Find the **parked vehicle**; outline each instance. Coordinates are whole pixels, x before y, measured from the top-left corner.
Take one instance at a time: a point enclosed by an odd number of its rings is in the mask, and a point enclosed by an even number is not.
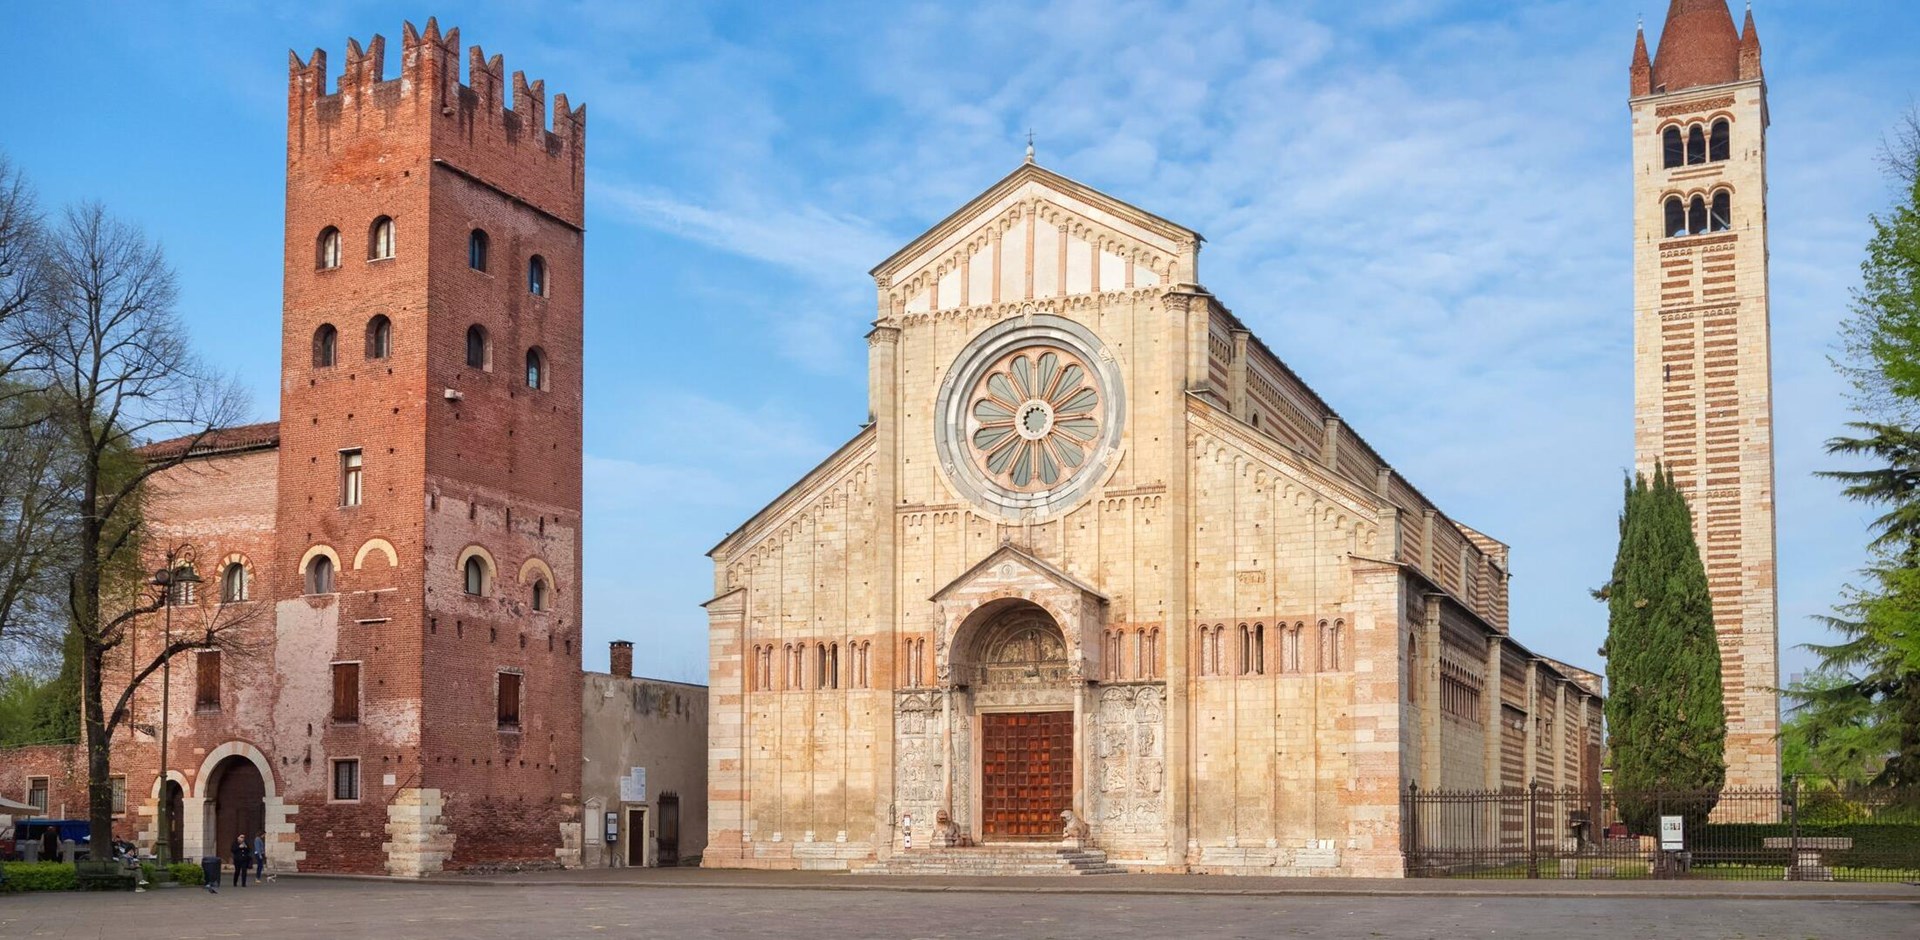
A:
[[[23,819],[15,821],[12,839],[5,844],[14,859],[26,857],[26,844],[39,843],[48,829],[53,829],[61,842],[73,841],[76,849],[76,859],[90,858],[90,822],[86,820]],[[41,860],[55,860],[43,856]]]

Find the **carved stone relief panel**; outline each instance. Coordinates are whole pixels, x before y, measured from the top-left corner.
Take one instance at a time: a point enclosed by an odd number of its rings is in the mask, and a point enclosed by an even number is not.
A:
[[[1163,732],[1165,691],[1162,683],[1105,685],[1099,691],[1094,732],[1094,821],[1100,832],[1095,836],[1129,834],[1156,835],[1165,829],[1165,770]]]

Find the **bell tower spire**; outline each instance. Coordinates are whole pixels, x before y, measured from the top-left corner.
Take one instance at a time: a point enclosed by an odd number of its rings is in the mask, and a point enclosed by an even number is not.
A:
[[[1649,67],[1643,37],[1637,38],[1629,106],[1632,115],[1635,240],[1635,467],[1644,474],[1660,462],[1687,496],[1708,578],[1722,668],[1728,786],[1776,787],[1779,780],[1777,615],[1766,193],[1767,107],[1758,40],[1750,10],[1743,30],[1736,31],[1726,0],[1673,0]]]

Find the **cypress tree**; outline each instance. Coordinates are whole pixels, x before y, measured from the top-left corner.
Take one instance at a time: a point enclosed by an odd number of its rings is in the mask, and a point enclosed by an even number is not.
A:
[[[1693,534],[1689,508],[1670,471],[1657,464],[1650,480],[1637,474],[1627,482],[1619,548],[1610,582],[1599,592],[1609,607],[1606,714],[1613,768],[1612,780],[1623,819],[1643,833],[1652,831],[1661,812],[1686,816],[1690,829],[1705,822],[1725,781],[1725,723],[1719,654],[1706,575]]]

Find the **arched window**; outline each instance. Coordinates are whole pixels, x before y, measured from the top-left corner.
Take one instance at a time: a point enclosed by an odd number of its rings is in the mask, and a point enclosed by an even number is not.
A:
[[[330,367],[336,364],[337,352],[337,330],[332,324],[322,324],[315,332],[313,338],[312,360],[315,367]]]
[[[1713,122],[1709,142],[1709,161],[1724,161],[1730,158],[1730,123],[1724,119]]]
[[[534,580],[532,587],[531,594],[532,609],[536,611],[544,611],[548,609],[549,600],[548,595],[549,591],[547,583],[544,578]]]
[[[1704,164],[1707,160],[1707,151],[1705,130],[1697,124],[1689,128],[1687,144],[1687,165]]]
[[[377,314],[368,321],[365,339],[365,353],[367,359],[387,359],[391,354],[392,323],[389,318],[383,314]]]
[[[1663,168],[1674,168],[1682,166],[1685,162],[1684,141],[1682,132],[1678,126],[1667,127],[1662,136],[1663,146]]]
[[[1703,196],[1694,196],[1689,204],[1687,234],[1696,235],[1706,232],[1708,223],[1707,210],[1707,204]]]
[[[464,581],[464,593],[471,595],[480,595],[485,593],[486,587],[486,566],[484,561],[479,555],[468,557],[463,567]]]
[[[475,229],[470,232],[469,243],[469,265],[471,269],[484,272],[488,269],[488,259],[489,237],[485,231],[480,229]]]
[[[340,264],[341,245],[340,234],[337,228],[329,225],[319,233],[316,246],[316,267],[323,270],[337,268]]]
[[[528,350],[525,361],[525,379],[527,387],[538,390],[546,388],[545,359],[543,350],[539,347],[533,347]]]
[[[1664,229],[1667,238],[1681,237],[1687,234],[1687,224],[1685,204],[1679,196],[1671,196],[1664,202]]]
[[[478,324],[470,325],[466,335],[465,360],[467,366],[482,369],[490,368],[489,344],[487,330]]]
[[[221,578],[221,599],[224,604],[248,600],[248,583],[245,565],[239,562],[231,562],[224,568]]]
[[[304,577],[306,594],[326,594],[334,592],[334,563],[330,556],[322,554],[313,557],[309,562]]]
[[[1713,193],[1709,226],[1709,232],[1722,232],[1730,230],[1730,193],[1726,190],[1721,190]]]
[[[368,253],[369,261],[394,258],[394,223],[388,216],[380,216],[374,220],[369,229],[369,248]]]
[[[527,284],[528,292],[536,296],[545,296],[547,268],[544,258],[536,254],[529,259],[527,270]]]

